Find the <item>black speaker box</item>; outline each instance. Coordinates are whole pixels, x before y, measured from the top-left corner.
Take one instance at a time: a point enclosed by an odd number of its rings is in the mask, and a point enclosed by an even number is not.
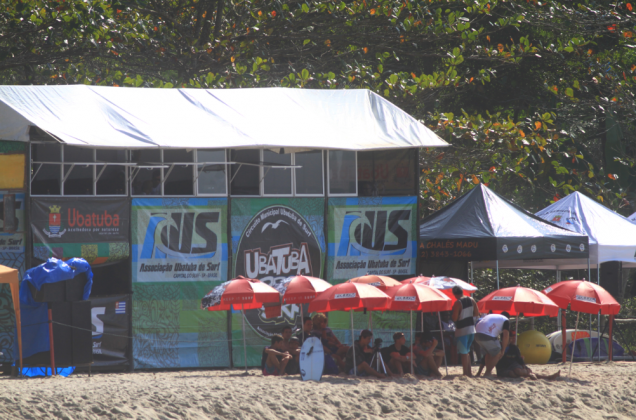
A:
[[[29,287],[33,297],[36,302],[63,302],[78,301],[82,299],[84,288],[88,279],[85,273],[80,273],[74,278],[69,280],[52,283],[47,283],[43,284],[39,291],[29,282]]]
[[[47,305],[52,311],[53,321],[58,322],[53,324],[55,367],[65,367],[93,363],[92,350],[91,301],[77,301],[75,302],[52,302]],[[24,366],[50,366],[50,355],[48,351],[37,353],[24,359]]]
[[[622,263],[613,261],[611,262],[601,263],[600,280],[600,286],[609,292],[614,298],[618,300],[620,288],[622,283]],[[591,279],[589,280],[593,281],[596,279]]]

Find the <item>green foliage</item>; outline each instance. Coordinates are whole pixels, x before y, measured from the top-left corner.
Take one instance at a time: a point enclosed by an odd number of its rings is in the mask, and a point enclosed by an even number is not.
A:
[[[276,86],[319,89],[369,88],[429,125],[452,146],[448,149],[423,152],[422,194],[425,204],[423,214],[436,210],[477,183],[485,183],[533,211],[573,191],[581,191],[618,210],[634,189],[633,156],[636,152],[631,134],[624,138],[626,155],[614,154],[608,161],[622,165],[624,171],[607,170],[605,139],[610,124],[620,124],[628,134],[636,116],[634,93],[636,64],[632,4],[625,2],[614,3],[558,0],[515,2],[496,0],[413,1],[378,0],[282,2],[210,0],[69,0],[47,1],[6,1],[0,15],[0,84],[89,84],[138,87],[234,88]]]

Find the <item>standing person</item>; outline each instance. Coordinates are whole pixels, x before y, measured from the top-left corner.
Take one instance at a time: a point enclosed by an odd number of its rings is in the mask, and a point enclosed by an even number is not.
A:
[[[475,327],[474,318],[479,316],[477,305],[473,298],[468,296],[463,296],[463,292],[462,288],[458,286],[454,286],[452,290],[453,294],[457,300],[453,305],[452,314],[452,320],[455,325],[455,343],[462,362],[464,376],[472,377],[472,372],[469,352],[473,341],[475,337]]]
[[[378,378],[385,378],[386,376],[372,368],[366,361],[368,354],[373,353],[373,349],[369,345],[372,339],[373,335],[371,331],[365,329],[361,331],[359,339],[355,341],[353,346],[350,347],[346,355],[345,370],[349,375],[366,376],[374,376]],[[354,363],[353,356],[355,350],[355,363],[357,368],[354,372]]]
[[[509,342],[509,333],[510,329],[509,314],[503,311],[501,315],[495,314],[489,314],[480,320],[476,327],[475,342],[481,347],[485,354],[485,360],[486,368],[484,376],[491,376],[492,370],[503,356]],[[501,342],[499,340],[499,335],[503,336]]]

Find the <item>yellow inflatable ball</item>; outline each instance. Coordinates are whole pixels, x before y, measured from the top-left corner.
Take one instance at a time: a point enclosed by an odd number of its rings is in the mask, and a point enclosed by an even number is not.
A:
[[[551,344],[544,334],[535,330],[529,330],[518,336],[517,344],[521,354],[524,358],[524,361],[529,364],[546,364],[550,359],[552,351]]]

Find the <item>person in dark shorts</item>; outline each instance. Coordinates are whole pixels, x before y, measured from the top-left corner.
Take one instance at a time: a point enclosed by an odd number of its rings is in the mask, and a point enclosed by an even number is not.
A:
[[[526,364],[517,346],[511,343],[506,350],[503,356],[496,365],[497,377],[517,378],[544,379],[552,380],[558,378],[560,375],[560,370],[552,375],[547,375],[535,374]]]
[[[437,359],[443,357],[443,351],[436,349],[438,342],[430,333],[419,332],[416,333],[412,352],[416,369],[415,373],[420,375],[438,377],[442,376],[439,370],[440,364]]]
[[[345,364],[345,370],[349,375],[366,376],[373,376],[379,378],[384,378],[387,376],[377,371],[370,366],[366,360],[367,360],[369,354],[373,353],[373,349],[369,345],[372,339],[373,335],[371,331],[365,329],[361,331],[359,339],[355,341],[353,346],[350,347],[346,355]],[[357,368],[354,373],[354,359],[353,361],[354,350],[356,360]]]
[[[476,327],[475,341],[481,348],[485,355],[486,370],[484,375],[488,376],[492,374],[492,370],[503,356],[509,342],[509,335],[510,329],[509,314],[503,311],[501,315],[495,314],[489,314],[480,320]],[[500,334],[502,338],[500,343],[499,339]]]
[[[471,364],[469,355],[472,343],[475,337],[475,317],[479,317],[479,312],[476,303],[472,297],[467,296],[463,296],[463,288],[456,286],[451,290],[457,300],[454,304],[452,310],[452,321],[454,322],[456,329],[454,334],[456,347],[460,357],[463,368],[463,375],[470,377],[472,376]]]
[[[403,332],[396,332],[393,336],[394,343],[385,350],[383,351],[389,358],[389,364],[391,371],[401,376],[406,372],[411,373],[411,363],[413,363],[413,359],[411,355],[411,349],[406,344],[406,338]]]
[[[283,337],[280,335],[274,335],[271,339],[271,345],[264,348],[262,355],[262,370],[264,376],[279,376],[285,374],[285,370],[290,360],[292,360],[292,356],[288,353],[284,352],[283,347]]]

